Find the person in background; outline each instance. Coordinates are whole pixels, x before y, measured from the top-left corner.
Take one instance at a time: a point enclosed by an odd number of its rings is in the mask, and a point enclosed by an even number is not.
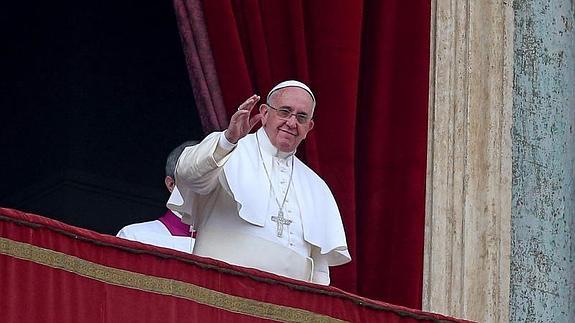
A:
[[[191,253],[193,249],[194,240],[192,236],[193,233],[189,225],[182,222],[180,214],[168,209],[164,215],[156,220],[146,222],[131,224],[124,227],[117,233],[117,237],[181,251]],[[171,151],[167,158],[165,169],[165,177],[164,182],[167,189],[171,193],[175,186],[175,178],[174,174],[177,161],[179,156],[186,147],[195,145],[199,141],[186,141]]]
[[[253,95],[242,104],[232,116],[226,131],[209,134],[200,144],[185,149],[180,156],[176,172],[176,186],[167,203],[169,208],[182,213],[184,222],[193,224],[198,230],[193,254],[220,260],[235,265],[253,268],[291,278],[326,285],[330,283],[329,267],[344,264],[351,260],[339,211],[333,195],[326,184],[318,175],[295,156],[296,149],[314,125],[313,117],[316,101],[311,89],[302,82],[291,80],[279,83],[269,92],[266,102],[260,105],[258,114],[249,116],[261,97]],[[261,120],[262,127],[254,133],[250,134],[251,129]]]

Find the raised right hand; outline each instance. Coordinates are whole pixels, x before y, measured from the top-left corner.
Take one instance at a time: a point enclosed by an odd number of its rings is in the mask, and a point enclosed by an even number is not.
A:
[[[237,143],[239,139],[240,139],[247,135],[251,130],[261,119],[261,114],[259,113],[250,118],[250,114],[252,110],[257,103],[260,99],[260,96],[254,94],[239,106],[238,109],[232,116],[228,127],[224,134],[225,134],[227,140],[231,143]]]

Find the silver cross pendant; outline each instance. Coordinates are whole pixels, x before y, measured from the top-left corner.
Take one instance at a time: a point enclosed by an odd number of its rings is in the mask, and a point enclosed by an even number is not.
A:
[[[292,222],[292,220],[290,219],[285,218],[283,214],[283,211],[280,209],[277,216],[271,216],[271,221],[276,222],[277,228],[277,236],[282,238],[283,234],[283,228],[284,224],[289,226]]]

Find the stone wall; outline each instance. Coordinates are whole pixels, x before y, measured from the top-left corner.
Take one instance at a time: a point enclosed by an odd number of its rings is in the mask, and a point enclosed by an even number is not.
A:
[[[575,188],[574,184],[575,172],[575,102],[574,98],[575,80],[575,40],[573,28],[575,9],[573,0],[544,1],[514,0],[515,31],[514,56],[513,123],[512,131],[513,159],[510,322],[575,322],[574,274],[575,258]]]
[[[485,1],[437,0],[432,2],[432,15],[428,152],[423,304],[424,309],[482,322],[506,322],[509,316],[509,280],[511,196],[511,138],[513,43],[513,12],[509,2],[502,0]]]
[[[432,2],[429,132],[423,304],[424,309],[483,322],[575,322],[575,39],[574,34],[575,0],[518,0],[436,0]]]

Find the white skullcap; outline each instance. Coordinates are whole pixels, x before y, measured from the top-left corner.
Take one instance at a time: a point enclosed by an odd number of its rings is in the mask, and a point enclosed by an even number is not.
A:
[[[291,87],[297,87],[303,89],[309,93],[312,98],[313,102],[313,106],[315,107],[316,103],[315,97],[310,88],[305,84],[299,81],[295,80],[288,80],[280,83],[273,87],[268,94],[265,102],[269,102],[270,96],[276,91],[284,88]]]

